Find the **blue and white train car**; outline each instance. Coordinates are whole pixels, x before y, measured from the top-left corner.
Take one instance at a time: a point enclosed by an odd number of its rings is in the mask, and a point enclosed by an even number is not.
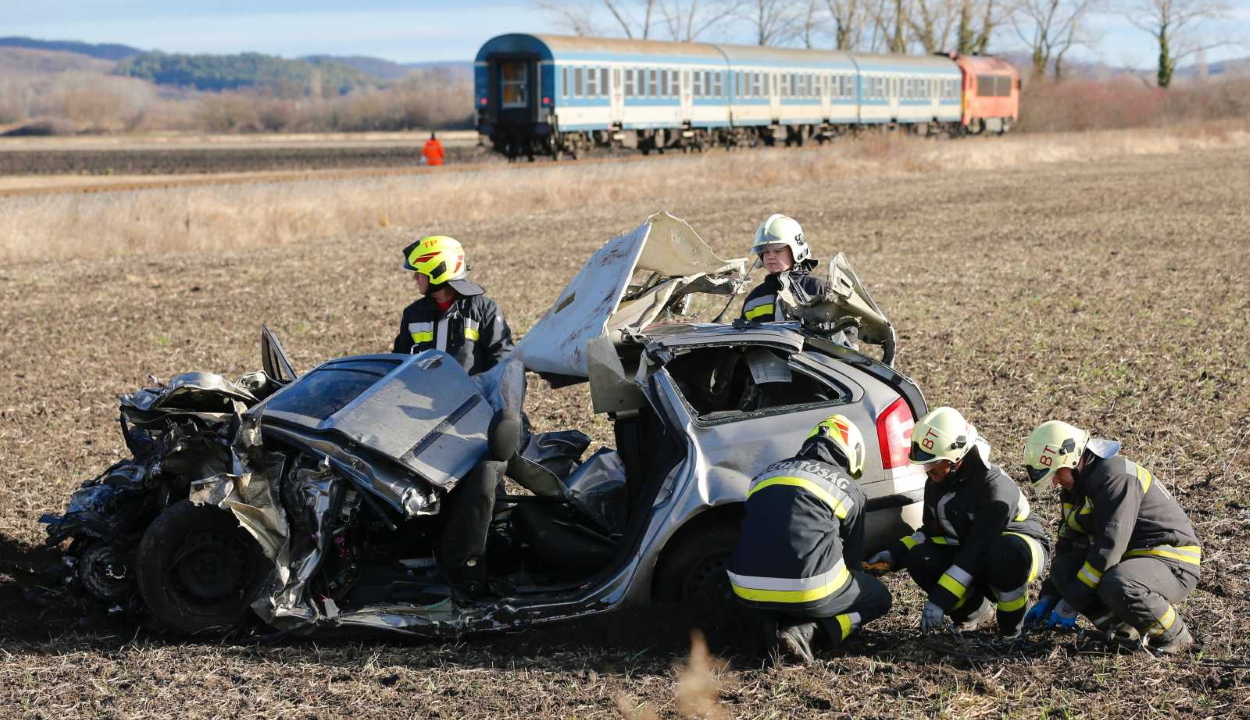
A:
[[[796,128],[819,128],[825,125],[852,125],[858,122],[855,82],[857,69],[850,53],[772,48],[753,46],[717,45],[727,58],[733,79],[730,112],[734,127],[783,126],[790,128],[790,139],[795,139]]]
[[[927,130],[930,123],[946,124],[959,123],[961,116],[961,94],[962,73],[956,63],[946,57],[930,56],[880,55],[855,53],[854,58],[859,72],[859,121],[863,124],[894,124],[925,125]]]
[[[710,144],[801,143],[809,137],[822,141],[842,132],[869,125],[903,126],[926,135],[939,129],[954,133],[961,125],[962,73],[955,61],[947,57],[866,54],[697,43],[681,43],[543,35],[509,34],[490,39],[479,51],[475,66],[478,131],[489,137],[494,148],[507,156],[576,153],[593,146],[638,148],[645,152],[667,148],[702,149]]]
[[[490,137],[495,148],[513,157],[520,154],[576,152],[592,144],[650,148],[677,145],[706,134],[712,128],[729,127],[727,59],[714,45],[539,35],[509,34],[489,40],[479,52],[474,68],[479,132]]]

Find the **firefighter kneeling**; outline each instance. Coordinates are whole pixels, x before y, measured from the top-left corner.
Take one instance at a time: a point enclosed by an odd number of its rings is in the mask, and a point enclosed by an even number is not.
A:
[[[925,415],[912,430],[909,462],[922,465],[926,473],[922,529],[872,557],[869,563],[888,570],[904,567],[928,597],[921,619],[921,629],[942,627],[948,614],[958,631],[978,629],[996,615],[999,635],[1006,639],[1020,636],[1027,603],[1028,586],[1043,572],[1047,560],[1048,544],[1044,528],[1031,512],[1028,501],[1014,481],[1005,472],[988,462],[990,447],[956,409],[942,406]],[[996,607],[991,606],[987,596],[994,597]]]
[[[860,627],[889,611],[891,595],[879,580],[859,570],[863,555],[865,498],[856,481],[864,471],[865,446],[859,430],[846,417],[834,414],[814,428],[795,457],[772,464],[752,481],[747,494],[746,513],[740,542],[730,560],[729,580],[740,602],[763,613],[767,643],[779,653],[809,663],[813,658],[810,645],[819,623],[836,648]]]
[[[1036,427],[1025,446],[1025,462],[1031,480],[1040,490],[1048,480],[1061,488],[1062,515],[1054,563],[1037,604],[1029,611],[1029,622],[1046,622],[1047,627],[1074,627],[1078,612],[1087,616],[1097,628],[1108,632],[1113,640],[1166,653],[1179,653],[1193,644],[1193,638],[1173,606],[1190,594],[1199,582],[1201,551],[1192,523],[1164,485],[1146,469],[1118,455],[1120,443],[1091,437],[1088,432],[1054,419]]]

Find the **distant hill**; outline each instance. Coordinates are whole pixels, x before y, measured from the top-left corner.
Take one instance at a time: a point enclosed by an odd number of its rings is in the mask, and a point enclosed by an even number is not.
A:
[[[25,49],[73,53],[103,60],[114,61],[122,60],[142,53],[142,49],[120,44],[94,44],[75,41],[53,41],[41,40],[25,37],[0,37],[0,47],[24,48]]]
[[[301,58],[310,61],[332,62],[355,68],[373,77],[388,81],[398,80],[412,72],[420,70],[443,70],[457,76],[471,77],[473,65],[471,61],[455,62],[398,63],[388,60],[367,56],[348,56],[314,55]]]
[[[115,62],[74,53],[0,46],[0,69],[23,72],[50,73],[67,71],[108,73],[114,66]]]
[[[168,54],[160,52],[146,52],[118,63],[114,73],[145,79],[160,85],[172,85],[210,91],[233,90],[256,87],[288,95],[319,93],[327,95],[345,94],[357,88],[382,86],[382,81],[353,67],[324,60],[292,60],[256,53],[230,55],[184,54]]]

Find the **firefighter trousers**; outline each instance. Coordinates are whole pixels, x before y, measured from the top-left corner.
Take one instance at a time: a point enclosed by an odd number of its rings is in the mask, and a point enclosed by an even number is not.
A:
[[[1189,595],[1199,583],[1198,566],[1154,557],[1134,557],[1123,560],[1105,571],[1097,587],[1097,599],[1083,612],[1099,629],[1108,629],[1117,621],[1127,623],[1143,634],[1169,641],[1184,627],[1173,606]],[[1077,575],[1088,557],[1085,551],[1073,551],[1055,557],[1050,580],[1061,595],[1070,596],[1081,581]]]
[[[1012,636],[1020,633],[1027,608],[1028,585],[1044,573],[1049,553],[1043,544],[1016,534],[1004,533],[994,540],[980,556],[977,568],[962,568],[974,576],[974,582],[961,602],[948,613],[955,623],[963,622],[979,610],[989,597],[995,602],[999,635]],[[906,569],[918,586],[928,593],[953,563],[961,548],[956,545],[938,544],[929,539],[910,550],[905,558]]]
[[[851,571],[847,586],[831,601],[822,605],[818,611],[806,612],[799,611],[770,613],[781,627],[815,621],[824,631],[833,647],[838,648],[852,634],[866,624],[886,614],[892,606],[892,598],[889,591],[879,579],[861,571]]]

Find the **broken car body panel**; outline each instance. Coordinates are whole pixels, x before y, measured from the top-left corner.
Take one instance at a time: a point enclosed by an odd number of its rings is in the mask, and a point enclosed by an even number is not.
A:
[[[870,448],[878,416],[903,393],[917,416],[927,409],[918,391],[892,369],[852,350],[823,348],[801,324],[688,323],[719,311],[746,288],[746,260],[721,260],[680,220],[660,213],[597,251],[504,364],[473,378],[438,350],[414,355],[368,355],[331,360],[299,377],[272,332],[262,330],[262,371],[233,383],[200,373],[123,401],[123,413],[153,420],[132,437],[150,464],[118,470],[118,485],[135,497],[83,487],[64,516],[50,519],[50,539],[72,536],[78,507],[95,495],[116,495],[130,508],[142,497],[152,508],[131,522],[140,535],[153,514],[180,497],[231,511],[272,565],[270,577],[250,606],[267,625],[306,632],[319,627],[380,629],[431,637],[516,628],[588,615],[665,594],[673,548],[690,539],[691,522],[708,517],[735,523],[731,509],[743,503],[750,479],[772,461],[792,454],[812,425],[836,411],[847,415],[863,428]],[[595,412],[609,413],[618,443],[578,462],[590,439],[574,430],[533,436],[508,463],[508,475],[537,496],[501,498],[498,541],[512,546],[511,555],[495,560],[516,590],[506,596],[462,606],[451,602],[433,550],[443,498],[488,453],[488,432],[497,411],[523,408],[526,369],[563,383],[589,380]],[[870,452],[863,482],[870,503],[884,501],[869,517],[870,534],[879,546],[919,524],[914,474],[889,470]],[[834,264],[842,279],[814,320],[827,324],[854,318],[868,340],[893,339],[893,330],[844,262]],[[181,473],[165,472],[172,447],[200,460],[180,463]],[[117,509],[95,500],[92,512],[105,516]],[[134,531],[116,553],[133,553]]]

